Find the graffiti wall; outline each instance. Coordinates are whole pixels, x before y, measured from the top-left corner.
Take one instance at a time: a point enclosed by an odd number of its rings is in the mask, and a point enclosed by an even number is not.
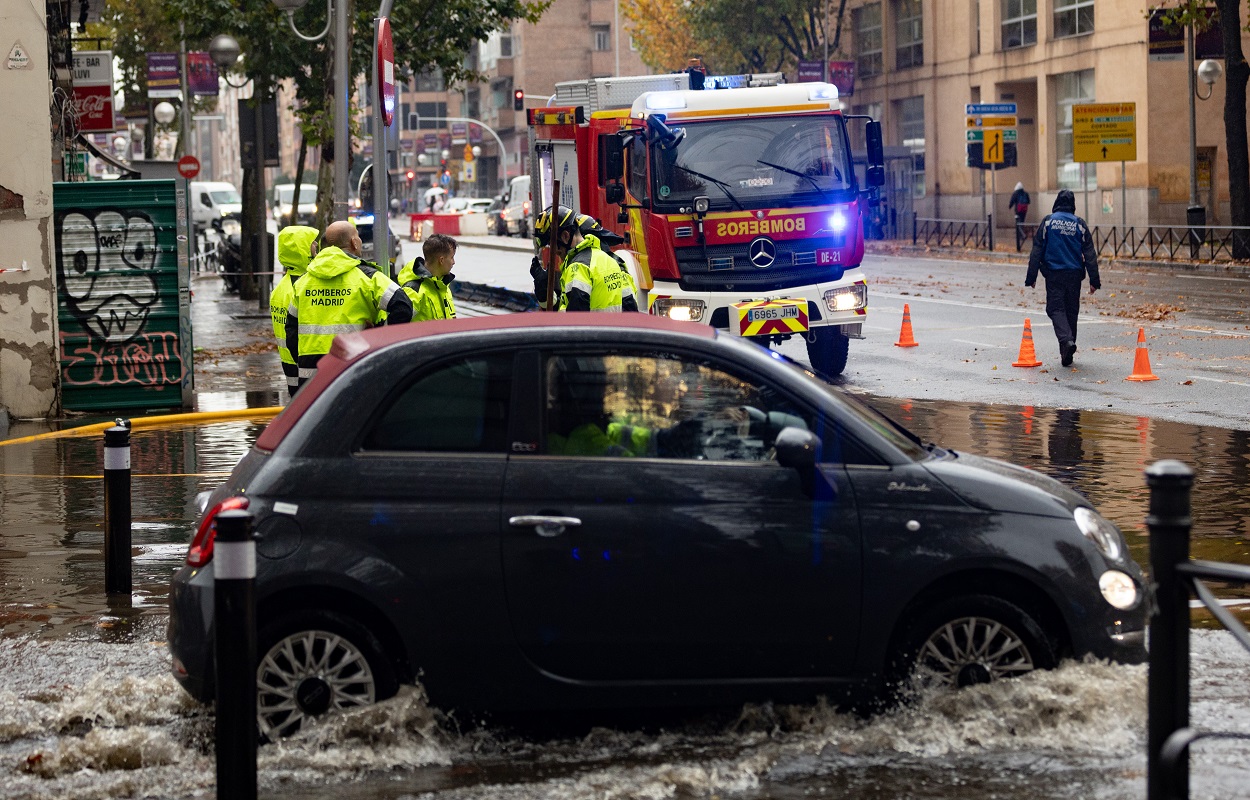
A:
[[[62,399],[66,409],[107,411],[141,408],[181,407],[189,395],[192,372],[190,354],[186,276],[180,262],[185,261],[185,216],[174,181],[119,181],[57,184],[53,193],[60,330]]]

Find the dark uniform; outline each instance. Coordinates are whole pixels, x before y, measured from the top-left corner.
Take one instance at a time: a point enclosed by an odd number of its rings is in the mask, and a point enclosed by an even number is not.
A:
[[[1046,311],[1052,322],[1060,348],[1061,361],[1064,366],[1071,365],[1075,352],[1081,288],[1087,272],[1092,292],[1101,288],[1096,251],[1091,233],[1086,222],[1075,214],[1075,200],[1073,192],[1062,189],[1057,196],[1051,214],[1044,218],[1036,231],[1025,283],[1026,287],[1034,287],[1039,270],[1045,279],[1047,298]]]

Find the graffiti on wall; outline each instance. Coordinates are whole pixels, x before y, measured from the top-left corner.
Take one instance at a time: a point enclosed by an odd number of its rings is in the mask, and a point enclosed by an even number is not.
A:
[[[81,327],[81,332],[62,324],[62,374],[65,384],[113,385],[122,384],[156,385],[177,383],[184,377],[176,332],[148,331],[149,315],[159,299],[157,277],[158,248],[156,227],[149,215],[137,209],[71,209],[57,215],[56,230],[57,251],[56,262],[61,300],[69,314]]]

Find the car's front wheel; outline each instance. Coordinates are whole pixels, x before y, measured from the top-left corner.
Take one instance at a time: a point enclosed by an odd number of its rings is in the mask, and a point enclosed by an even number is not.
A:
[[[257,701],[259,733],[270,741],[295,734],[305,720],[327,713],[371,704],[394,695],[398,687],[395,670],[378,639],[366,628],[350,618],[328,611],[306,610],[289,613],[266,625],[258,635]]]
[[[1058,664],[1057,646],[1034,617],[1018,606],[1001,598],[984,595],[972,595],[943,600],[920,615],[897,641],[892,660],[896,688],[915,689],[937,686],[957,688],[1014,677],[1039,669],[1052,669]]]

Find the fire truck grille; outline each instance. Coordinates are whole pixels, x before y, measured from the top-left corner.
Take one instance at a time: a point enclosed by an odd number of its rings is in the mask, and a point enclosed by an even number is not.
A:
[[[680,284],[686,290],[722,291],[731,290],[773,291],[789,287],[838,278],[846,265],[821,266],[817,264],[817,251],[824,248],[846,250],[845,239],[822,238],[814,239],[775,241],[776,255],[770,266],[757,267],[750,258],[749,243],[726,245],[693,246],[676,248],[675,253],[682,276]]]

